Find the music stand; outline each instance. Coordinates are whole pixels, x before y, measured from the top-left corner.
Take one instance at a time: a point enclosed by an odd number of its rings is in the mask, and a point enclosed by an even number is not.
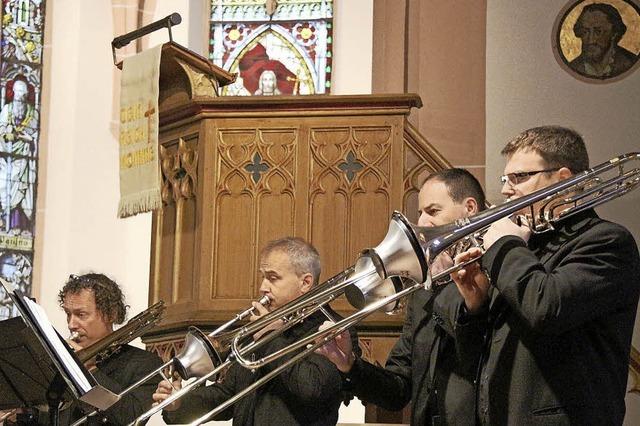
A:
[[[52,326],[41,307],[17,290],[11,293],[6,282],[0,278],[0,281],[20,312],[21,316],[0,322],[0,396],[0,409],[49,405],[49,423],[57,426],[60,403],[77,399],[101,410],[105,410],[118,401],[119,396],[99,385]]]

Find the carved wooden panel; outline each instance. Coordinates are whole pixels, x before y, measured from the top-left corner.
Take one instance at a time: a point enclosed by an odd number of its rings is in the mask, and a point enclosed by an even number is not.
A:
[[[175,356],[180,353],[184,346],[184,337],[174,339],[169,339],[158,342],[150,343],[146,345],[146,350],[156,354],[160,357],[164,363],[168,361]]]
[[[169,304],[160,332],[172,332],[190,325],[214,326],[248,307],[258,294],[258,260],[260,248],[269,240],[291,234],[310,240],[319,249],[323,265],[322,279],[326,279],[352,265],[361,250],[377,245],[386,234],[392,210],[403,210],[403,191],[407,158],[403,144],[406,116],[417,99],[409,95],[387,96],[261,98],[257,99],[218,98],[214,101],[193,101],[182,108],[161,109],[161,147],[164,208],[154,214],[152,248],[151,301],[162,299]],[[367,324],[399,324],[403,318],[374,314]],[[344,300],[333,304],[343,314],[353,310]]]
[[[198,161],[197,142],[193,142],[195,136],[189,143],[183,138],[179,138],[176,148],[175,142],[164,145],[160,145],[160,159],[162,178],[162,200],[165,205],[173,202],[177,202],[181,199],[187,199],[195,197],[195,189],[197,185],[197,165]]]
[[[399,208],[394,197],[392,185],[392,168],[394,132],[392,126],[383,122],[378,125],[351,125],[343,127],[311,127],[310,132],[310,145],[311,151],[309,193],[309,220],[310,239],[322,255],[323,277],[327,279],[352,264],[361,250],[379,242],[386,232],[388,222],[394,208]],[[338,310],[351,310],[344,300],[333,305]]]
[[[403,205],[405,214],[412,223],[417,223],[418,215],[418,195],[421,185],[429,174],[436,171],[453,167],[445,158],[441,156],[425,138],[407,121],[404,128],[403,146]]]
[[[199,151],[198,134],[191,129],[181,135],[173,133],[161,137],[159,153],[162,178],[162,190],[163,208],[154,214],[153,224],[152,245],[153,260],[151,273],[152,291],[150,295],[156,300],[163,300],[175,310],[179,305],[191,305],[195,296],[196,280],[195,274],[197,234],[197,192],[199,177]],[[171,309],[166,316],[171,318]]]
[[[251,299],[257,295],[256,281],[257,259],[260,248],[270,239],[295,234],[296,166],[297,162],[299,133],[297,128],[224,128],[217,128],[217,173],[214,177],[217,190],[213,204],[215,225],[211,237],[214,242],[213,265],[213,284],[210,299],[236,298]]]
[[[337,245],[335,239],[325,243],[323,240],[332,236],[341,235],[343,239],[338,246],[339,251],[333,259],[322,259],[326,269],[336,272],[346,264],[353,261],[353,253],[363,248],[369,241],[367,223],[375,223],[381,218],[383,223],[390,216],[391,192],[390,177],[391,137],[391,129],[387,126],[377,127],[352,127],[329,129],[311,129],[311,149],[312,153],[309,202],[310,206],[311,239],[320,247]],[[326,233],[325,225],[335,232]]]

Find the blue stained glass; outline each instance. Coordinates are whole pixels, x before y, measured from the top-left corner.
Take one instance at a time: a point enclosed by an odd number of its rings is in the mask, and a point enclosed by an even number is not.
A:
[[[0,276],[11,284],[13,288],[21,291],[26,294],[30,294],[31,287],[32,265],[32,255],[28,253],[24,253],[11,250],[6,250],[0,249]],[[0,285],[0,319],[6,319],[17,315],[17,310],[10,300],[3,287]]]
[[[2,0],[2,26],[0,46],[2,58],[0,62],[0,275],[12,283],[26,294],[31,294],[32,265],[34,242],[37,165],[39,142],[41,84],[45,5],[45,0]],[[0,320],[16,315],[7,296],[0,289]]]

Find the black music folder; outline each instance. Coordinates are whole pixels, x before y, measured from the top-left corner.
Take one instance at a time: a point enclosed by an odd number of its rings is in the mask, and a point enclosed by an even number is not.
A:
[[[53,397],[60,402],[78,399],[100,410],[105,410],[119,399],[118,395],[99,385],[95,379],[85,368],[51,324],[40,306],[17,290],[12,292],[8,283],[1,279],[0,281],[20,312],[20,316],[0,322],[0,409],[7,409],[50,405]]]

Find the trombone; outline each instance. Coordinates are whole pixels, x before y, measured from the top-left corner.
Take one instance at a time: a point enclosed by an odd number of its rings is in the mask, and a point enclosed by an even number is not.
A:
[[[222,370],[214,368],[221,364],[224,347],[220,337],[226,329],[254,313],[255,308],[252,306],[217,328],[207,335],[195,327],[191,327],[185,339],[184,349],[177,355],[123,390],[118,396],[119,399],[157,375],[171,383],[172,368],[185,380],[195,377],[201,377],[213,370],[217,373]],[[134,334],[123,329],[132,323],[144,321],[146,326],[140,330],[136,330],[136,335],[130,338],[129,341],[138,336],[150,325],[154,325],[159,319],[160,314],[164,308],[164,302],[160,301],[133,319],[124,327],[117,331],[128,336]],[[83,362],[94,357],[96,353],[103,352],[100,341],[89,347],[78,352],[78,356]],[[71,426],[77,426],[83,423],[90,417],[96,414],[98,410],[95,410],[74,422]],[[266,307],[270,304],[270,299],[265,295],[257,302]],[[151,322],[145,318],[149,315],[153,315],[153,323],[147,324]],[[168,368],[170,372],[167,376],[164,371]]]
[[[92,359],[101,360],[106,359],[118,352],[121,346],[130,342],[141,335],[149,329],[155,326],[160,320],[165,309],[164,302],[159,301],[134,317],[129,320],[124,326],[104,337],[91,345],[74,353],[83,364]],[[95,415],[99,411],[95,410],[74,422],[72,426],[76,426],[84,422],[91,416]],[[76,341],[80,335],[76,332],[72,332],[68,339]],[[118,400],[132,389],[127,388],[118,395]]]
[[[149,329],[155,326],[160,320],[165,309],[164,302],[160,301],[133,317],[124,326],[102,338],[91,345],[74,353],[83,364],[94,358],[98,360],[106,359],[118,352],[121,346],[127,344],[136,338],[140,336]],[[79,336],[77,332],[72,332],[69,339],[75,341]]]
[[[236,348],[235,352],[244,356],[257,350],[290,328],[296,325],[317,311],[324,312],[329,319],[333,319],[326,311],[324,306],[340,296],[345,288],[361,279],[372,277],[376,274],[375,270],[356,273],[355,268],[348,268],[327,281],[313,288],[302,297],[310,297],[315,301],[309,306],[301,306],[297,302],[300,298],[292,301],[273,311],[266,314],[252,323],[223,335],[228,349],[239,335],[243,338],[250,337],[275,321],[284,320],[284,325],[274,332],[264,335],[240,349]],[[219,363],[203,374],[186,376],[179,372],[181,377],[186,380],[197,376],[197,379],[138,417],[132,424],[139,424],[196,388],[228,368],[236,361],[236,354],[231,353],[224,362]],[[196,343],[190,336],[194,328],[192,326],[185,340],[185,350],[196,354],[189,360],[198,362],[207,357],[207,352],[197,349],[188,349]],[[262,378],[271,378],[278,374],[270,374]],[[279,372],[283,369],[275,369]]]
[[[640,168],[625,171],[624,166],[627,162],[640,160],[640,153],[629,153],[612,159],[560,182],[471,217],[438,227],[425,227],[413,225],[400,212],[394,212],[385,239],[374,248],[364,250],[355,265],[340,273],[315,290],[306,294],[240,329],[235,335],[231,344],[231,353],[224,364],[229,365],[236,361],[245,368],[255,369],[297,350],[304,348],[301,352],[217,407],[190,424],[199,425],[222,411],[250,392],[267,382],[284,370],[377,310],[386,309],[400,299],[420,289],[431,290],[444,277],[479,259],[456,265],[435,275],[431,273],[430,266],[438,255],[455,247],[462,251],[471,246],[481,246],[480,240],[489,227],[498,220],[528,211],[519,217],[536,233],[550,231],[561,220],[619,197],[636,188],[640,182]],[[283,316],[288,318],[287,327],[304,319],[309,311],[316,311],[343,293],[354,296],[356,301],[367,304],[361,310],[327,328],[313,333],[286,347],[257,360],[250,360],[245,357],[260,346],[264,338],[241,347],[244,340]],[[207,379],[203,376],[138,418],[135,423],[146,419],[183,396]],[[367,303],[369,294],[374,290],[387,295]],[[391,277],[400,277],[402,289],[388,282]],[[606,177],[606,173],[615,173],[613,178]],[[273,332],[266,338],[280,333]],[[407,285],[409,279],[415,283]]]

